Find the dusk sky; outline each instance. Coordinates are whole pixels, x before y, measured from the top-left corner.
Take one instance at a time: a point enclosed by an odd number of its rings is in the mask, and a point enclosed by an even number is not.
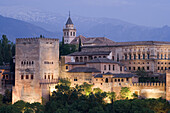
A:
[[[170,27],[170,0],[0,0],[0,7],[5,6],[10,7],[8,6],[26,7],[39,9],[43,11],[50,11],[63,14],[68,14],[69,9],[70,10],[72,14],[89,17],[106,17],[119,19],[124,20],[128,22],[140,25],[151,26],[162,27],[160,26],[169,25]]]

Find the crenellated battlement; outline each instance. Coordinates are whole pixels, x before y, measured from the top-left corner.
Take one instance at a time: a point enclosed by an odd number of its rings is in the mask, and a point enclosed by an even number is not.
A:
[[[16,43],[21,42],[38,42],[39,40],[50,41],[59,41],[59,39],[53,38],[45,38],[37,37],[35,38],[16,38]]]
[[[165,83],[161,82],[162,83],[158,82],[154,82],[148,83],[149,82],[145,83],[133,83],[132,86],[150,86],[150,87],[154,86],[155,88],[155,86],[158,87],[164,87],[165,85]]]

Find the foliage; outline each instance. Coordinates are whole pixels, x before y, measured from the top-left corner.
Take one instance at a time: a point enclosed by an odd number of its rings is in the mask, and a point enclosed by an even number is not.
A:
[[[50,101],[49,101],[44,105],[39,104],[41,103],[36,103],[36,102],[31,104],[23,101],[19,101],[15,103],[12,105],[5,105],[7,104],[0,105],[0,113],[167,113],[170,109],[170,105],[166,100],[159,98],[161,99],[145,99],[121,100],[117,100],[115,101],[115,92],[108,92],[108,93],[100,91],[100,88],[95,89],[96,91],[94,94],[93,90],[88,96],[83,94],[84,92],[84,88],[86,86],[90,87],[88,86],[90,85],[84,84],[84,87],[79,86],[77,84],[75,88],[70,87],[70,85],[69,81],[61,79],[60,82],[56,87],[57,90],[52,93],[54,94],[50,97]],[[111,103],[105,103],[104,98],[109,98],[113,100],[115,102]],[[127,89],[126,87],[121,90],[124,92],[128,92],[128,87]],[[2,95],[0,95],[0,99],[2,102]]]
[[[68,55],[69,54],[77,51],[77,49],[76,45],[66,44],[62,44],[64,43],[60,42],[59,47],[60,56],[64,55]]]
[[[94,85],[89,84],[85,82],[81,85],[79,86],[84,90],[84,94],[87,95],[89,95],[92,91],[92,86]]]
[[[130,99],[131,97],[131,92],[129,88],[127,87],[122,87],[120,93],[121,98],[124,99]]]

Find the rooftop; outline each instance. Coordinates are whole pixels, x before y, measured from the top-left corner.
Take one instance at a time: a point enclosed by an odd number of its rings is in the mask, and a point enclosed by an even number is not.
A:
[[[67,19],[66,25],[73,24],[72,20],[71,19],[69,15],[68,21]]]
[[[112,47],[126,46],[130,46],[143,45],[170,45],[170,42],[156,41],[135,41],[133,42],[116,42],[108,44],[103,43],[105,44],[100,44],[88,46],[85,45],[82,47],[86,48],[91,47],[89,48],[94,47],[107,47],[105,46]]]
[[[103,76],[104,75],[112,75],[112,78],[126,78],[137,77],[137,75],[129,73],[115,74],[108,72],[104,74],[103,74],[98,74],[93,77],[98,78],[102,78]]]
[[[110,59],[106,58],[96,58],[87,62],[88,63],[115,63],[120,65],[124,65],[122,63],[114,61]]]
[[[93,51],[91,52],[75,52],[68,55],[69,56],[83,56],[96,55],[108,55],[112,52],[110,51]]]
[[[87,67],[78,67],[74,68],[68,71],[69,72],[79,72],[90,73],[95,72],[96,73],[100,73],[100,71],[95,68]]]

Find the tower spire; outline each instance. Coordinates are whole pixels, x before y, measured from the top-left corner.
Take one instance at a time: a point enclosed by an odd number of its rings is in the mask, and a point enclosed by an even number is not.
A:
[[[70,9],[69,11],[69,18],[70,16]]]

